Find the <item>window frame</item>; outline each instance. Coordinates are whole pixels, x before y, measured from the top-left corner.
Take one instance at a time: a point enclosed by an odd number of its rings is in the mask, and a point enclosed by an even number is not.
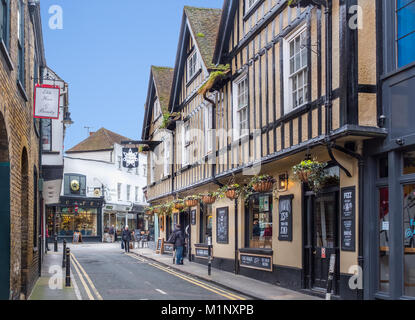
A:
[[[4,11],[0,12],[1,17],[2,21],[3,31],[2,33],[0,28],[0,42],[2,41],[4,45],[7,50],[10,50],[10,0],[0,0],[2,10]]]
[[[261,0],[253,0],[253,1],[249,6],[249,1],[251,0],[245,0],[245,14],[246,14]]]
[[[213,143],[214,145],[213,138],[214,129],[213,124],[213,108],[211,104],[204,106],[204,114],[205,134],[205,155],[211,154],[213,151]]]
[[[117,200],[120,201],[121,201],[122,193],[122,183],[117,183]]]
[[[126,187],[126,195],[127,201],[130,201],[131,197],[131,185],[127,184]]]
[[[41,124],[40,125],[42,129],[41,131],[42,133],[41,142],[42,140],[42,151],[49,152],[53,151],[52,150],[52,128],[53,124],[52,123],[52,119],[40,119]],[[43,141],[43,137],[44,137],[46,132],[50,133],[49,134],[48,138],[50,139],[49,144],[49,148],[47,149],[45,149],[45,145]],[[49,128],[47,131],[45,130],[46,126],[43,125],[48,122],[50,123]]]
[[[400,38],[399,37],[399,20],[398,13],[409,6],[414,5],[415,1],[410,2],[400,8],[398,8],[398,0],[395,0],[394,4],[395,4],[394,12],[394,16],[395,22],[394,21],[395,31],[395,40],[394,38],[395,44],[395,57],[396,61],[395,61],[397,69],[402,68],[415,62],[415,57],[411,62],[401,65],[400,66],[399,55],[399,41],[415,33],[415,30],[407,34]]]
[[[190,159],[190,148],[191,142],[186,140],[189,138],[190,132],[190,121],[188,121],[183,124],[182,137],[182,167],[189,165]]]
[[[157,96],[156,98],[153,105],[153,122],[156,122],[161,115],[161,107],[160,102]]]
[[[26,66],[25,65],[25,8],[24,4],[22,0],[18,0],[17,24],[18,25],[17,34],[18,64],[18,71],[17,75],[18,77],[17,81],[20,83],[24,90],[26,88],[25,79]]]
[[[248,74],[244,73],[236,79],[233,83],[233,131],[232,129],[233,135],[233,141],[244,138],[244,137],[249,136],[250,128],[250,108],[249,101],[250,103],[249,85],[249,81]],[[240,89],[239,85],[246,80],[246,104],[242,107],[239,105]],[[240,114],[243,109],[246,109],[247,119],[245,120],[247,123],[247,129],[246,127],[247,132],[243,134],[242,133]]]
[[[164,148],[163,146],[164,152],[164,158],[163,171],[164,177],[165,177],[169,176],[170,172],[171,158],[171,141],[170,136],[165,136],[163,139]]]
[[[308,74],[310,71],[310,62],[308,58],[308,47],[301,48],[301,42],[300,43],[300,51],[295,53],[293,57],[295,58],[296,55],[300,55],[300,60],[304,50],[307,61],[306,65],[299,68],[292,73],[291,74],[290,68],[290,64],[291,56],[290,47],[291,43],[299,37],[301,41],[301,36],[305,34],[305,38],[307,41],[307,35],[308,29],[307,24],[304,23],[286,37],[283,40],[283,62],[284,68],[283,72],[284,76],[284,113],[287,114],[292,111],[296,110],[309,103],[309,94],[310,86]],[[293,96],[292,81],[293,77],[297,76],[301,73],[303,73],[303,85],[302,87],[304,99],[302,103],[294,106],[293,101]],[[298,83],[296,91],[299,91]],[[306,94],[304,91],[305,87],[307,90]]]
[[[198,53],[197,55],[197,50],[194,50],[189,56],[187,59],[187,83],[189,83],[194,77],[200,69],[199,60]],[[194,61],[194,71],[195,72],[191,73],[191,66],[192,66],[191,62]]]

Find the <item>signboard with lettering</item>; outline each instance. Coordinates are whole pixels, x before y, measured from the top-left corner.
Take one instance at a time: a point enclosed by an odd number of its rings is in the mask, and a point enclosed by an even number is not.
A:
[[[191,213],[191,223],[192,225],[196,225],[196,210],[192,210]]]
[[[294,197],[294,195],[289,195],[285,196],[280,196],[279,201],[279,235],[278,237],[279,241],[292,241],[292,200]]]
[[[216,242],[222,244],[228,244],[229,240],[229,222],[228,207],[223,207],[225,208],[218,208],[216,212]]]
[[[164,243],[163,250],[163,254],[167,254],[172,255],[174,250],[174,245],[171,243]]]
[[[264,255],[259,255],[240,253],[240,265],[243,267],[255,269],[263,270],[271,272],[273,271],[273,265],[272,256]]]
[[[60,86],[55,86],[43,84],[41,85],[37,84],[35,87],[34,100],[34,109],[33,114],[34,118],[53,119],[59,119],[60,90]]]
[[[201,258],[206,259],[209,257],[209,252],[208,248],[200,247],[196,247],[195,250],[195,255],[197,258]]]
[[[345,188],[342,188],[341,193],[341,249],[344,251],[350,251],[354,252],[356,250],[355,245],[355,187],[349,187]]]
[[[162,255],[163,251],[164,243],[164,239],[162,238],[158,238],[156,248],[156,253],[161,253]]]

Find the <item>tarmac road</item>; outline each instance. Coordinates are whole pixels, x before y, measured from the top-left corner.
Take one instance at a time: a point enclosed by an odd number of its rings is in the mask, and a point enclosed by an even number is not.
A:
[[[72,254],[71,261],[71,268],[82,300],[243,300],[248,298],[240,294],[197,279],[168,268],[151,260],[144,259],[133,254],[125,254],[121,249],[119,244],[98,244],[85,244],[69,245]]]

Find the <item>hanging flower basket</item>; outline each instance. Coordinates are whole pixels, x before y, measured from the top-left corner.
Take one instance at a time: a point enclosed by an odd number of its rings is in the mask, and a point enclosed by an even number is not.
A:
[[[238,198],[238,195],[236,190],[232,189],[227,191],[226,190],[225,194],[228,199],[233,200]]]
[[[172,203],[174,203],[174,208],[177,210],[182,210],[184,209],[184,205],[183,200],[179,199],[177,200],[176,200]]]
[[[154,208],[154,213],[158,213],[157,214],[161,213],[161,207],[159,206],[155,207]]]
[[[189,196],[184,199],[184,203],[186,207],[192,207],[197,206],[200,199],[198,196],[196,196],[192,195],[194,196]]]
[[[154,209],[151,207],[149,207],[145,209],[145,213],[146,215],[150,215],[154,214]]]
[[[205,204],[212,204],[216,201],[216,197],[210,195],[206,195],[202,197],[202,202]]]
[[[256,176],[251,180],[250,184],[254,190],[255,192],[264,193],[272,191],[274,185],[276,181],[272,176],[268,175],[258,175],[260,176]]]
[[[237,199],[239,197],[241,190],[241,188],[239,184],[232,184],[230,185],[226,185],[221,188],[221,191],[228,199],[233,200]]]
[[[317,193],[322,187],[324,183],[325,174],[324,169],[327,165],[327,163],[323,163],[313,160],[305,160],[300,163],[296,165],[292,168],[294,176],[299,180],[309,185],[310,189]]]

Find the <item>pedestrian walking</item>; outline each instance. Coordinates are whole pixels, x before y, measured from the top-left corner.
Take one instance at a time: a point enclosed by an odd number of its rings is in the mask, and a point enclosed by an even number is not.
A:
[[[127,224],[122,232],[122,240],[124,244],[125,253],[126,252],[130,252],[130,247],[131,233],[128,227],[128,225]]]
[[[111,237],[111,242],[114,243],[115,241],[115,230],[114,225],[112,225],[109,230],[109,233]]]
[[[183,233],[181,230],[181,227],[178,223],[175,230],[172,235],[173,238],[172,241],[174,244],[174,248],[176,252],[176,264],[179,265],[183,265],[183,255],[185,240]]]

